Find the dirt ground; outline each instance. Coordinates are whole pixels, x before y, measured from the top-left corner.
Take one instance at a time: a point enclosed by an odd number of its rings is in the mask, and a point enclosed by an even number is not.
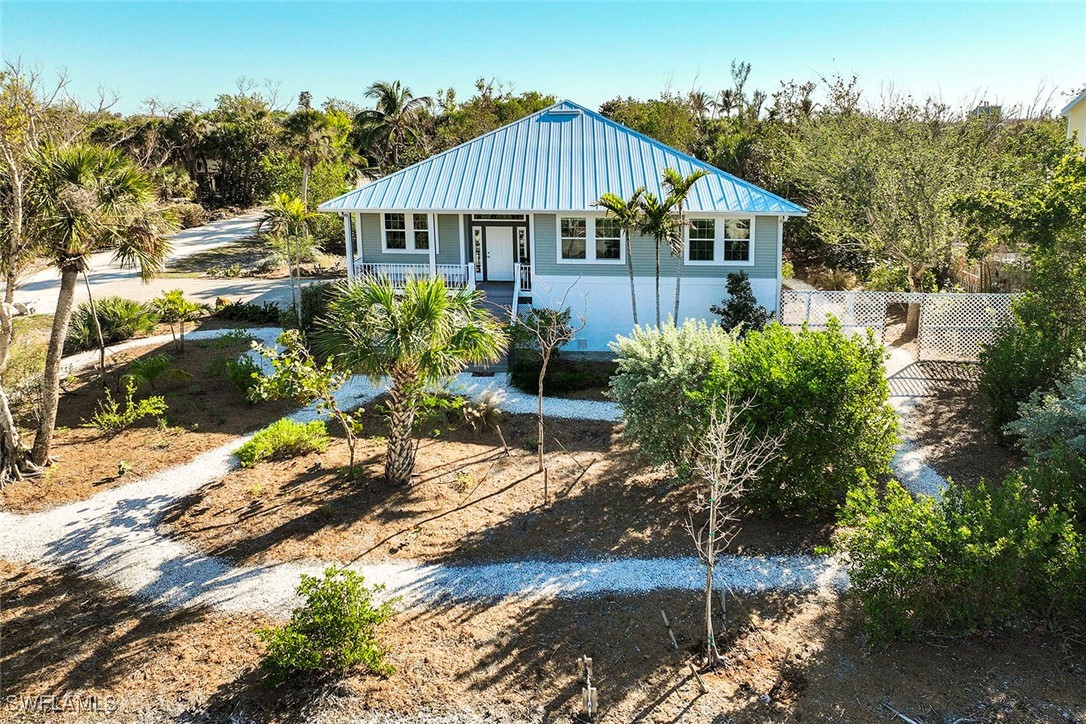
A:
[[[441,562],[536,558],[653,557],[695,555],[693,544],[684,524],[691,491],[644,464],[613,423],[564,420],[551,422],[548,455],[548,504],[544,506],[544,482],[534,457],[535,418],[522,415],[505,416],[500,428],[511,448],[506,455],[496,431],[475,432],[462,423],[434,423],[423,436],[418,452],[416,482],[407,488],[392,488],[383,480],[384,427],[379,415],[367,414],[358,451],[359,469],[353,480],[340,474],[348,462],[346,445],[338,439],[326,452],[239,469],[181,501],[163,519],[166,533],[243,564],[313,559],[342,562],[405,559]],[[733,549],[748,554],[806,551],[826,542],[833,526],[829,521],[810,522],[794,518],[759,519],[748,515]]]
[[[154,393],[164,396],[169,406],[163,426],[150,417],[119,433],[107,434],[83,425],[92,416],[105,393],[95,373],[89,372],[65,383],[58,410],[57,428],[52,451],[56,461],[42,477],[8,484],[0,493],[4,509],[14,512],[33,512],[73,501],[189,461],[198,454],[228,442],[241,434],[260,427],[282,416],[291,406],[285,403],[248,404],[239,390],[226,380],[208,372],[216,360],[235,359],[249,344],[242,340],[189,340],[184,354],[175,354],[171,343],[134,349],[111,357],[108,381],[116,400],[124,400],[116,390],[116,381],[128,361],[161,353],[171,355],[174,367],[192,375],[188,379],[160,380],[153,391],[146,389],[137,392],[136,400]],[[122,475],[120,467],[123,460],[127,469]],[[210,319],[207,329],[216,323]]]
[[[388,679],[358,673],[335,679],[296,681],[273,690],[262,683],[259,662],[264,649],[252,630],[271,622],[261,616],[223,615],[205,610],[166,611],[150,609],[95,582],[67,572],[55,573],[0,562],[4,607],[0,615],[5,645],[0,653],[5,717],[17,718],[12,709],[38,695],[98,697],[99,704],[119,707],[111,716],[115,721],[357,721],[368,712],[418,713],[421,722],[443,714],[461,714],[451,721],[576,722],[580,699],[579,656],[592,656],[602,722],[899,721],[894,710],[916,721],[1082,721],[1086,714],[1086,645],[1036,630],[986,632],[964,638],[906,642],[875,650],[868,648],[850,605],[824,593],[801,596],[753,596],[733,601],[718,641],[729,666],[703,677],[709,693],[701,694],[688,666],[700,648],[698,595],[683,591],[575,600],[503,601],[400,611],[382,634],[396,672]],[[673,651],[659,612],[665,609],[675,628],[681,651]],[[70,720],[75,717],[22,713],[30,721]]]

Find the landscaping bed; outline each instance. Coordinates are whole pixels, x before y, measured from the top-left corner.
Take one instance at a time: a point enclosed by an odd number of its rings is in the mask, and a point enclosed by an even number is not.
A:
[[[274,689],[263,684],[259,664],[264,650],[252,629],[270,623],[266,617],[197,610],[157,611],[80,575],[0,562],[5,643],[1,658],[7,696],[82,694],[113,697],[116,721],[194,720],[368,722],[410,721],[489,722],[578,722],[580,691],[578,657],[592,656],[602,722],[657,721],[736,721],[827,720],[858,722],[897,719],[893,709],[918,721],[1077,721],[1085,714],[1081,693],[1086,681],[1083,644],[1037,630],[982,632],[961,638],[901,642],[873,651],[866,646],[851,608],[833,597],[761,595],[733,599],[719,648],[731,665],[703,678],[709,692],[701,695],[687,665],[697,648],[701,603],[696,593],[674,592],[570,600],[490,601],[400,611],[387,625],[383,637],[395,672],[389,679],[358,674],[290,682]],[[672,649],[659,612],[667,611],[681,650]],[[55,713],[26,719],[56,720]]]
[[[416,481],[407,488],[392,488],[383,480],[384,424],[379,415],[366,413],[364,437],[359,441],[357,474],[352,480],[339,474],[348,461],[346,444],[337,438],[327,451],[236,470],[178,503],[163,520],[168,534],[242,563],[306,560],[339,561],[402,559],[441,562],[542,558],[561,559],[694,556],[693,542],[684,526],[692,491],[646,465],[611,422],[552,420],[548,429],[548,505],[544,505],[544,483],[534,455],[535,418],[522,415],[505,416],[501,429],[510,447],[507,455],[495,431],[473,431],[463,423],[437,421],[425,428],[418,452]],[[750,554],[809,552],[826,541],[832,524],[784,517],[761,519],[748,516],[732,551]]]
[[[188,340],[184,354],[175,354],[172,343],[143,346],[114,355],[107,362],[110,366],[109,385],[114,388],[126,362],[159,354],[169,355],[172,366],[191,375],[185,379],[160,379],[153,391],[146,387],[136,393],[136,400],[155,394],[163,396],[169,406],[162,425],[154,418],[143,419],[131,427],[115,433],[106,433],[83,425],[93,416],[105,394],[96,372],[86,370],[65,384],[60,401],[52,453],[57,461],[39,478],[10,483],[1,493],[4,509],[20,513],[32,512],[71,502],[189,461],[198,454],[227,443],[284,415],[292,406],[288,403],[249,405],[240,390],[213,370],[217,363],[237,358],[249,345],[248,340],[223,338],[218,340]],[[123,400],[123,393],[110,389],[115,399]],[[30,442],[33,433],[23,430]]]

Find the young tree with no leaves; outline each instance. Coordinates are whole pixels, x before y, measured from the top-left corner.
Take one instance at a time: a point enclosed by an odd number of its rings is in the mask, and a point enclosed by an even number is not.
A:
[[[695,467],[698,481],[696,500],[690,504],[686,526],[706,567],[705,600],[706,665],[711,668],[720,662],[712,617],[714,568],[719,555],[725,551],[738,533],[742,493],[756,480],[763,469],[777,455],[782,443],[782,437],[756,437],[749,426],[743,423],[744,414],[753,407],[753,402],[738,403],[728,395],[715,408],[709,428],[698,445]]]
[[[582,312],[578,317],[576,326],[571,325],[572,313],[566,304],[569,288],[555,307],[534,307],[526,314],[512,318],[513,338],[527,342],[540,356],[540,368],[537,384],[537,442],[538,472],[544,473],[544,498],[547,498],[547,482],[544,451],[544,381],[551,361],[560,348],[569,343],[586,325],[586,315]]]

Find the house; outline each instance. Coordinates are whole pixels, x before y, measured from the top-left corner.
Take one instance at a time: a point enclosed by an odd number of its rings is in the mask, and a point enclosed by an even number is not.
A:
[[[1061,116],[1067,119],[1067,135],[1069,139],[1076,137],[1080,145],[1086,147],[1086,88],[1061,110]]]
[[[453,286],[480,286],[515,310],[526,305],[550,306],[566,295],[575,315],[584,309],[587,325],[570,346],[570,351],[604,351],[617,334],[629,334],[634,326],[624,240],[616,224],[594,203],[608,191],[627,198],[640,186],[662,197],[661,170],[671,166],[685,175],[700,167],[710,173],[694,185],[685,207],[690,221],[682,272],[680,317],[715,320],[709,309],[725,297],[725,279],[730,272],[747,271],[758,301],[776,311],[780,295],[782,231],[786,219],[807,214],[804,208],[636,132],[570,101],[566,100],[322,204],[319,210],[343,216],[349,276],[385,274],[397,281],[418,274],[442,275]],[[632,246],[639,324],[655,324],[655,244],[651,238],[634,236]],[[677,263],[664,248],[661,254],[661,307],[664,318],[673,311]]]

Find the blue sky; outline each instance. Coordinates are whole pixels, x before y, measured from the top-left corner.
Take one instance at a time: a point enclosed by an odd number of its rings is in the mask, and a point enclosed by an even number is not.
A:
[[[17,58],[46,70],[68,69],[76,96],[93,97],[100,86],[119,94],[118,111],[135,111],[150,96],[169,103],[212,102],[216,94],[231,90],[240,76],[280,83],[281,104],[288,105],[305,88],[318,100],[331,96],[361,101],[363,89],[373,80],[400,79],[422,95],[451,85],[465,99],[478,76],[497,77],[519,90],[536,89],[593,106],[616,95],[655,96],[667,85],[682,92],[696,85],[710,92],[726,86],[733,57],[753,63],[750,86],[772,91],[781,79],[809,80],[835,73],[858,74],[866,91],[876,96],[887,83],[918,96],[936,95],[956,105],[980,95],[1008,105],[1031,102],[1040,86],[1063,92],[1086,84],[1086,3],[791,3],[687,4],[457,3],[187,2],[65,3],[0,0],[0,50],[5,58]]]

